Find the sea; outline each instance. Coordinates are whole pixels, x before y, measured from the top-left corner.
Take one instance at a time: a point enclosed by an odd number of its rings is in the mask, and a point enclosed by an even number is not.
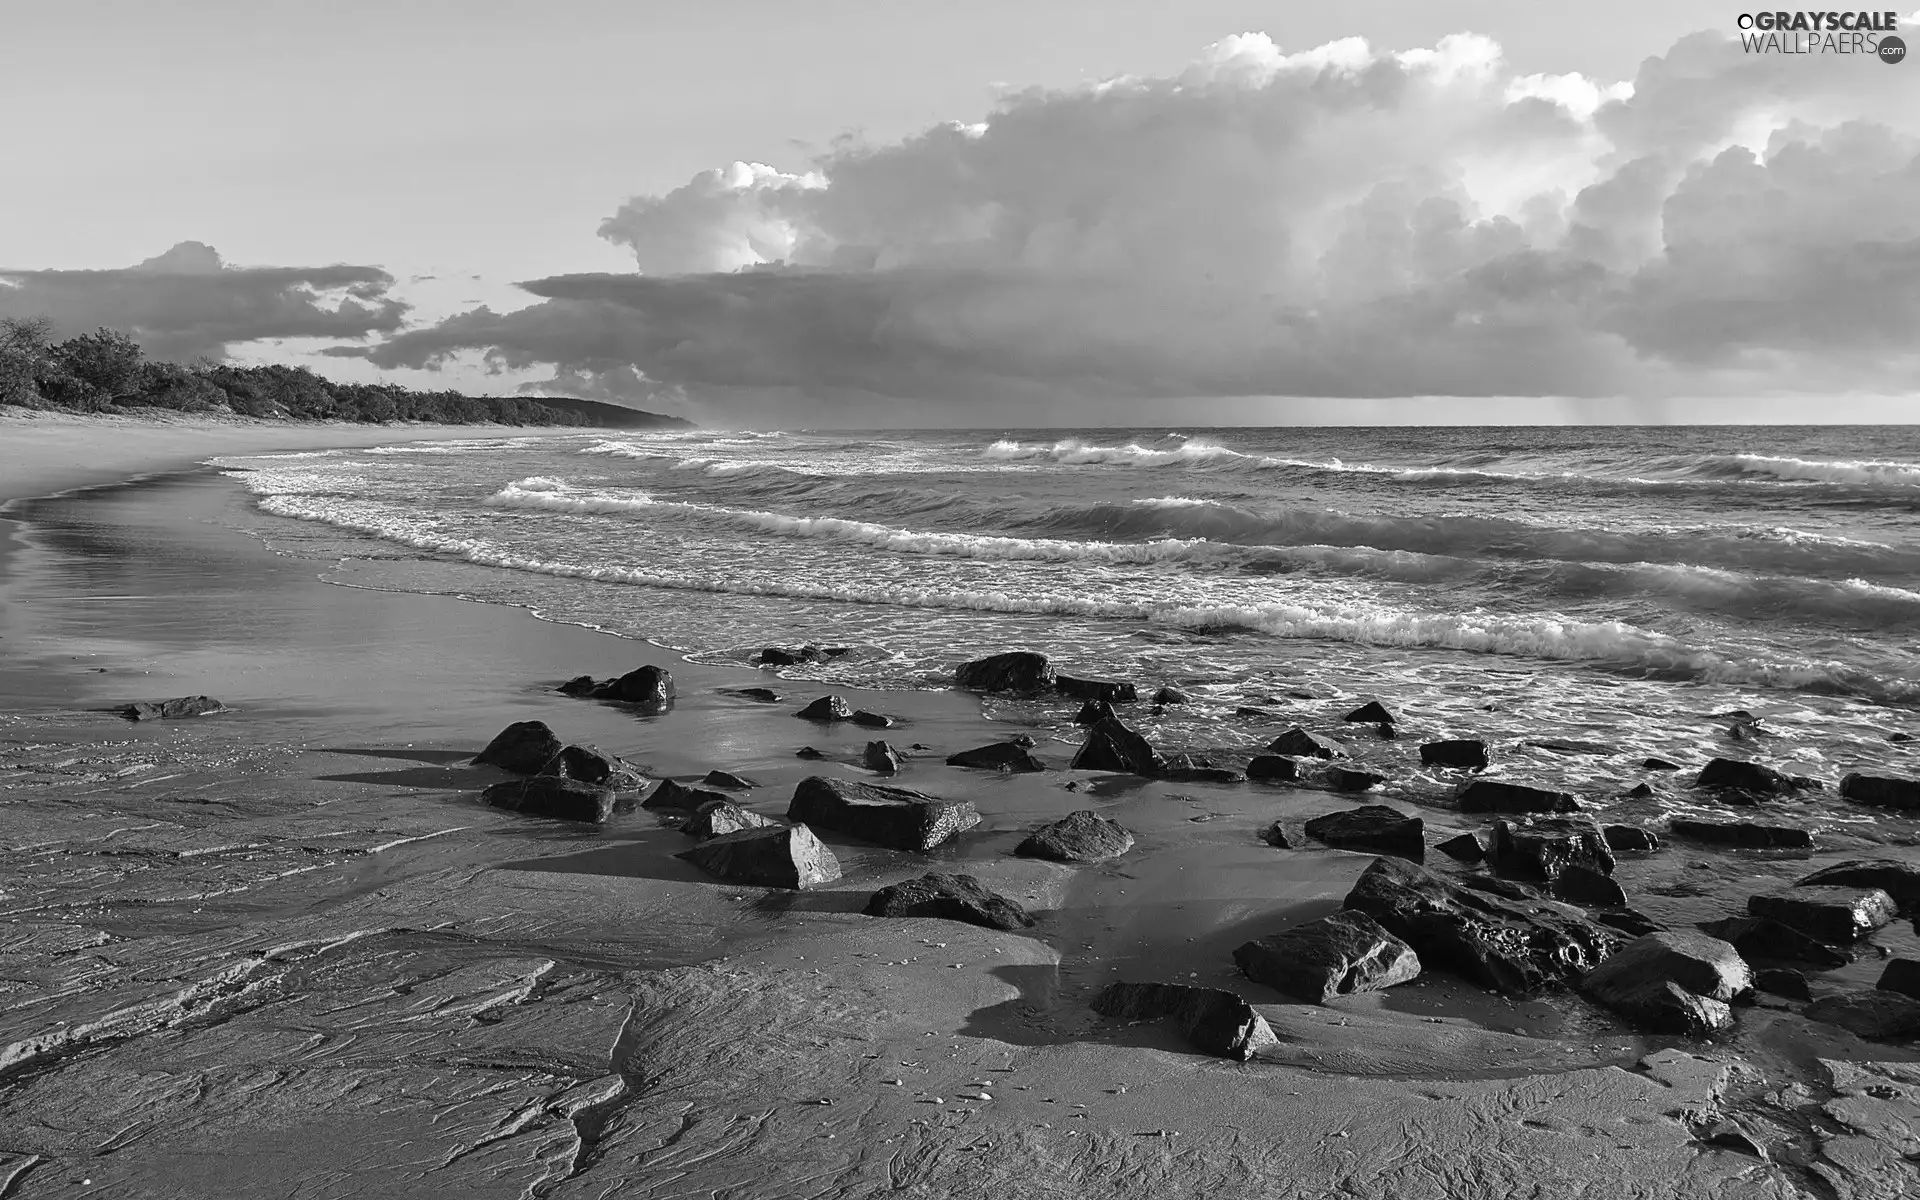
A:
[[[750,666],[761,648],[816,643],[850,652],[777,674],[882,689],[948,688],[959,661],[1007,649],[1040,650],[1066,672],[1178,688],[1189,701],[1129,715],[1163,748],[1230,757],[1255,751],[1287,723],[1352,698],[1378,697],[1423,734],[1488,737],[1509,747],[1501,767],[1593,791],[1629,785],[1621,765],[1649,755],[1687,763],[1730,751],[1819,777],[1857,768],[1915,774],[1920,723],[1920,427],[1267,428],[593,432],[561,437],[510,436],[216,460],[254,496],[247,527],[280,552],[317,559],[339,584],[465,596],[668,646],[696,662]],[[1020,720],[1067,723],[1072,707],[993,699]],[[1726,742],[1737,711],[1756,718],[1756,741]]]

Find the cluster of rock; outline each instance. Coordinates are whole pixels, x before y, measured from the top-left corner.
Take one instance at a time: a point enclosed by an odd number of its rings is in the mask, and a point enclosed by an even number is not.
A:
[[[622,676],[599,681],[588,675],[577,676],[560,685],[556,690],[567,695],[636,705],[651,711],[663,711],[671,706],[675,697],[675,687],[671,672],[661,667],[644,665]]]
[[[497,808],[548,818],[604,824],[622,804],[622,793],[630,793],[644,785],[645,777],[638,768],[589,744],[564,744],[543,721],[515,722],[504,729],[472,760],[474,764],[492,766],[521,777],[492,785],[481,793],[482,802]]]
[[[131,720],[182,719],[230,711],[221,701],[204,695],[198,695],[153,702],[135,702],[118,709],[119,714]]]

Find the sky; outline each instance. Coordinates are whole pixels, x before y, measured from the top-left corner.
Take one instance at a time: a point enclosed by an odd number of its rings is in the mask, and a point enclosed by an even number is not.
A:
[[[1140,0],[546,2],[1,2],[16,55],[0,83],[11,124],[0,170],[0,315],[46,312],[64,332],[114,324],[161,357],[296,361],[333,376],[483,392],[568,391],[740,422],[901,424],[1128,423],[1202,414],[1233,421],[1920,419],[1920,63],[1883,64],[1870,55],[1744,54],[1728,7],[1678,0],[1567,7],[1528,0],[1371,0],[1341,5]]]

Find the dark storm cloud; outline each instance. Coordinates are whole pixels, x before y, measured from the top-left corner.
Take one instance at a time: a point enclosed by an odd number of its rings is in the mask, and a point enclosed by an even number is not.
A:
[[[130,332],[153,358],[187,361],[202,356],[222,357],[233,344],[264,338],[357,338],[399,330],[408,306],[388,295],[394,279],[376,267],[345,265],[314,267],[230,267],[208,245],[186,241],[134,267],[106,270],[0,270],[0,316],[48,316],[61,337],[104,327]]]

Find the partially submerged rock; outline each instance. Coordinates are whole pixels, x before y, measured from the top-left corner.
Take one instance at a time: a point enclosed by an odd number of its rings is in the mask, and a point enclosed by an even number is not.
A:
[[[1746,997],[1754,987],[1751,969],[1730,943],[1697,932],[1681,930],[1648,934],[1622,947],[1584,977],[1581,990],[1644,1029],[1702,1037],[1731,1027],[1734,1019],[1728,1003]]]
[[[759,786],[754,781],[730,772],[716,769],[709,771],[700,781],[704,786],[731,790],[749,790]]]
[[[1249,978],[1311,1003],[1324,1003],[1337,996],[1381,989],[1410,981],[1418,976],[1422,965],[1413,949],[1361,911],[1345,910],[1242,945],[1234,953],[1235,964]]]
[[[1654,853],[1660,848],[1660,841],[1656,834],[1638,825],[1626,824],[1610,824],[1602,827],[1602,833],[1609,848],[1616,853]]]
[[[815,776],[802,781],[795,789],[787,814],[787,820],[833,830],[894,849],[924,852],[979,824],[981,817],[970,801],[945,799],[902,788]]]
[[[967,874],[931,873],[877,890],[863,910],[864,915],[879,917],[927,917],[956,921],[998,930],[1014,930],[1032,926],[1036,921],[1018,903],[989,889],[975,876]]]
[[[1327,768],[1322,777],[1331,790],[1346,792],[1361,792],[1366,791],[1385,782],[1387,777],[1378,773],[1335,765]]]
[[[1780,849],[1807,849],[1815,845],[1811,833],[1803,828],[1764,825],[1750,822],[1719,822],[1680,818],[1671,818],[1668,827],[1673,835],[1712,843],[1753,848]]]
[[[598,682],[591,676],[578,676],[562,684],[556,689],[566,695],[635,704],[647,709],[660,710],[670,706],[675,696],[675,685],[670,671],[659,666],[645,665],[623,675]]]
[[[1084,727],[1089,727],[1109,719],[1118,719],[1111,704],[1104,700],[1090,699],[1084,702],[1073,719],[1074,724]]]
[[[1359,707],[1347,713],[1343,718],[1345,722],[1392,725],[1397,721],[1395,715],[1377,700],[1370,700]]]
[[[849,720],[853,715],[853,709],[844,699],[835,693],[816,698],[794,714],[799,718],[816,722],[827,723]]]
[[[1875,989],[1860,989],[1824,997],[1811,1003],[1803,1013],[1809,1019],[1841,1027],[1864,1039],[1880,1041],[1904,1041],[1920,1038],[1920,1001],[1900,993]]]
[[[494,807],[527,815],[590,823],[603,823],[611,817],[615,803],[615,793],[612,788],[557,776],[535,776],[525,779],[505,781],[488,787],[481,795],[482,802]]]
[[[1271,754],[1264,754],[1255,757],[1249,761],[1245,774],[1251,780],[1270,783],[1295,782],[1300,778],[1298,761],[1294,758]]]
[[[535,775],[563,749],[561,741],[543,721],[531,720],[511,724],[499,733],[472,761],[478,765],[490,765],[519,774]]]
[[[681,826],[682,833],[703,840],[749,830],[774,826],[779,822],[744,808],[730,800],[720,799],[703,804],[689,816]]]
[[[1391,855],[1416,861],[1423,860],[1425,849],[1423,820],[1383,805],[1370,805],[1325,815],[1305,821],[1304,830],[1308,836],[1331,847]]]
[[[1461,812],[1519,814],[1542,813],[1549,814],[1575,812],[1580,807],[1572,794],[1528,785],[1485,779],[1474,779],[1465,783],[1456,793]]]
[[[1227,990],[1179,984],[1118,982],[1108,985],[1091,1003],[1094,1011],[1108,1017],[1127,1020],[1172,1019],[1195,1049],[1212,1055],[1245,1061],[1263,1048],[1279,1044],[1268,1023],[1242,998]]]
[[[1487,858],[1496,869],[1526,878],[1554,882],[1570,867],[1578,864],[1602,875],[1611,875],[1616,861],[1599,826],[1588,817],[1539,817],[1495,821]]]
[[[1002,741],[959,752],[948,757],[945,762],[951,766],[1022,773],[1040,772],[1045,769],[1026,747],[1011,741]]]
[[[878,774],[889,775],[897,773],[902,765],[902,756],[885,740],[875,740],[867,742],[862,755],[862,765]]]
[[[1702,923],[1700,927],[1709,935],[1732,944],[1744,958],[1752,962],[1789,962],[1802,963],[1821,969],[1837,969],[1851,961],[1849,955],[1795,928],[1772,919],[1752,916],[1737,916]]]
[[[1755,990],[1803,1002],[1811,1001],[1811,986],[1805,974],[1796,969],[1775,967],[1754,970]]]
[[[1172,686],[1164,686],[1157,690],[1151,699],[1151,703],[1157,706],[1175,705],[1190,702],[1190,695]]]
[[[1420,754],[1423,765],[1472,770],[1480,770],[1486,768],[1489,762],[1487,742],[1477,739],[1448,739],[1426,743],[1420,746]]]
[[[121,714],[134,721],[158,719],[183,719],[228,711],[225,705],[217,699],[202,695],[174,698],[158,702],[135,702],[119,710]]]
[[[1590,867],[1576,863],[1567,866],[1550,882],[1549,890],[1554,897],[1566,902],[1590,907],[1617,908],[1627,905],[1627,897],[1621,885],[1610,876]],[[1621,927],[1617,922],[1606,921],[1615,928]]]
[[[1873,776],[1860,773],[1850,773],[1842,778],[1839,791],[1842,797],[1856,803],[1905,811],[1920,810],[1920,780],[1885,776]]]
[[[956,670],[956,683],[960,686],[983,691],[1033,692],[1053,688],[1056,677],[1046,655],[1032,652],[1014,651],[994,655],[961,664]]]
[[[1439,843],[1435,848],[1458,861],[1469,863],[1477,863],[1485,860],[1486,848],[1477,835],[1470,833],[1464,833]]]
[[[1337,741],[1312,734],[1296,726],[1284,732],[1267,746],[1268,753],[1298,758],[1305,757],[1327,759],[1350,757],[1346,747]]]
[[[1161,773],[1162,777],[1174,782],[1197,782],[1231,784],[1245,782],[1245,776],[1241,772],[1218,766],[1204,758],[1187,754],[1179,754],[1165,760]]]
[[[553,775],[621,790],[631,790],[644,786],[645,778],[638,768],[591,745],[573,744],[564,747],[541,768],[540,775]]]
[[[1756,795],[1778,795],[1790,792],[1793,786],[1788,777],[1773,768],[1749,761],[1716,757],[1703,768],[1696,779],[1694,786],[1698,788],[1744,792]]]
[[[1110,704],[1134,702],[1137,698],[1136,686],[1129,682],[1083,678],[1057,674],[1055,681],[1056,689],[1062,694],[1078,699],[1103,701]]]
[[[1079,810],[1058,821],[1045,825],[1029,834],[1015,849],[1015,855],[1067,862],[1098,862],[1118,857],[1132,848],[1134,840],[1133,834],[1117,823],[1090,810]]]
[[[720,792],[689,787],[670,779],[663,779],[655,789],[642,803],[642,809],[654,811],[670,811],[694,812],[704,805],[717,801],[728,801],[728,797]]]
[[[1876,988],[1900,993],[1920,1001],[1920,959],[1901,958],[1897,957],[1888,961],[1876,984]]]
[[[1425,969],[1450,971],[1490,989],[1516,996],[1575,983],[1619,946],[1620,935],[1572,910],[1546,901],[1509,899],[1462,887],[1430,871],[1394,856],[1377,859],[1362,875],[1344,900],[1344,907],[1363,911],[1415,949]]]
[[[819,841],[804,823],[787,826],[769,826],[715,837],[677,855],[710,874],[734,883],[802,890],[840,879],[841,868],[831,849]]]
[[[1748,909],[1753,916],[1771,918],[1829,944],[1842,945],[1855,941],[1887,924],[1896,912],[1891,896],[1877,888],[1849,888],[1833,886],[1803,886],[1755,895],[1749,898]]]
[[[1161,773],[1165,765],[1161,757],[1144,737],[1117,719],[1107,719],[1093,726],[1071,764],[1071,769],[1130,773],[1145,776],[1154,776]]]
[[[867,710],[855,710],[845,719],[852,724],[866,728],[893,728],[898,722],[892,717]]]
[[[1822,868],[1796,881],[1796,886],[1834,886],[1878,888],[1887,892],[1901,909],[1907,911],[1920,911],[1920,865],[1888,859],[1850,860]]]

